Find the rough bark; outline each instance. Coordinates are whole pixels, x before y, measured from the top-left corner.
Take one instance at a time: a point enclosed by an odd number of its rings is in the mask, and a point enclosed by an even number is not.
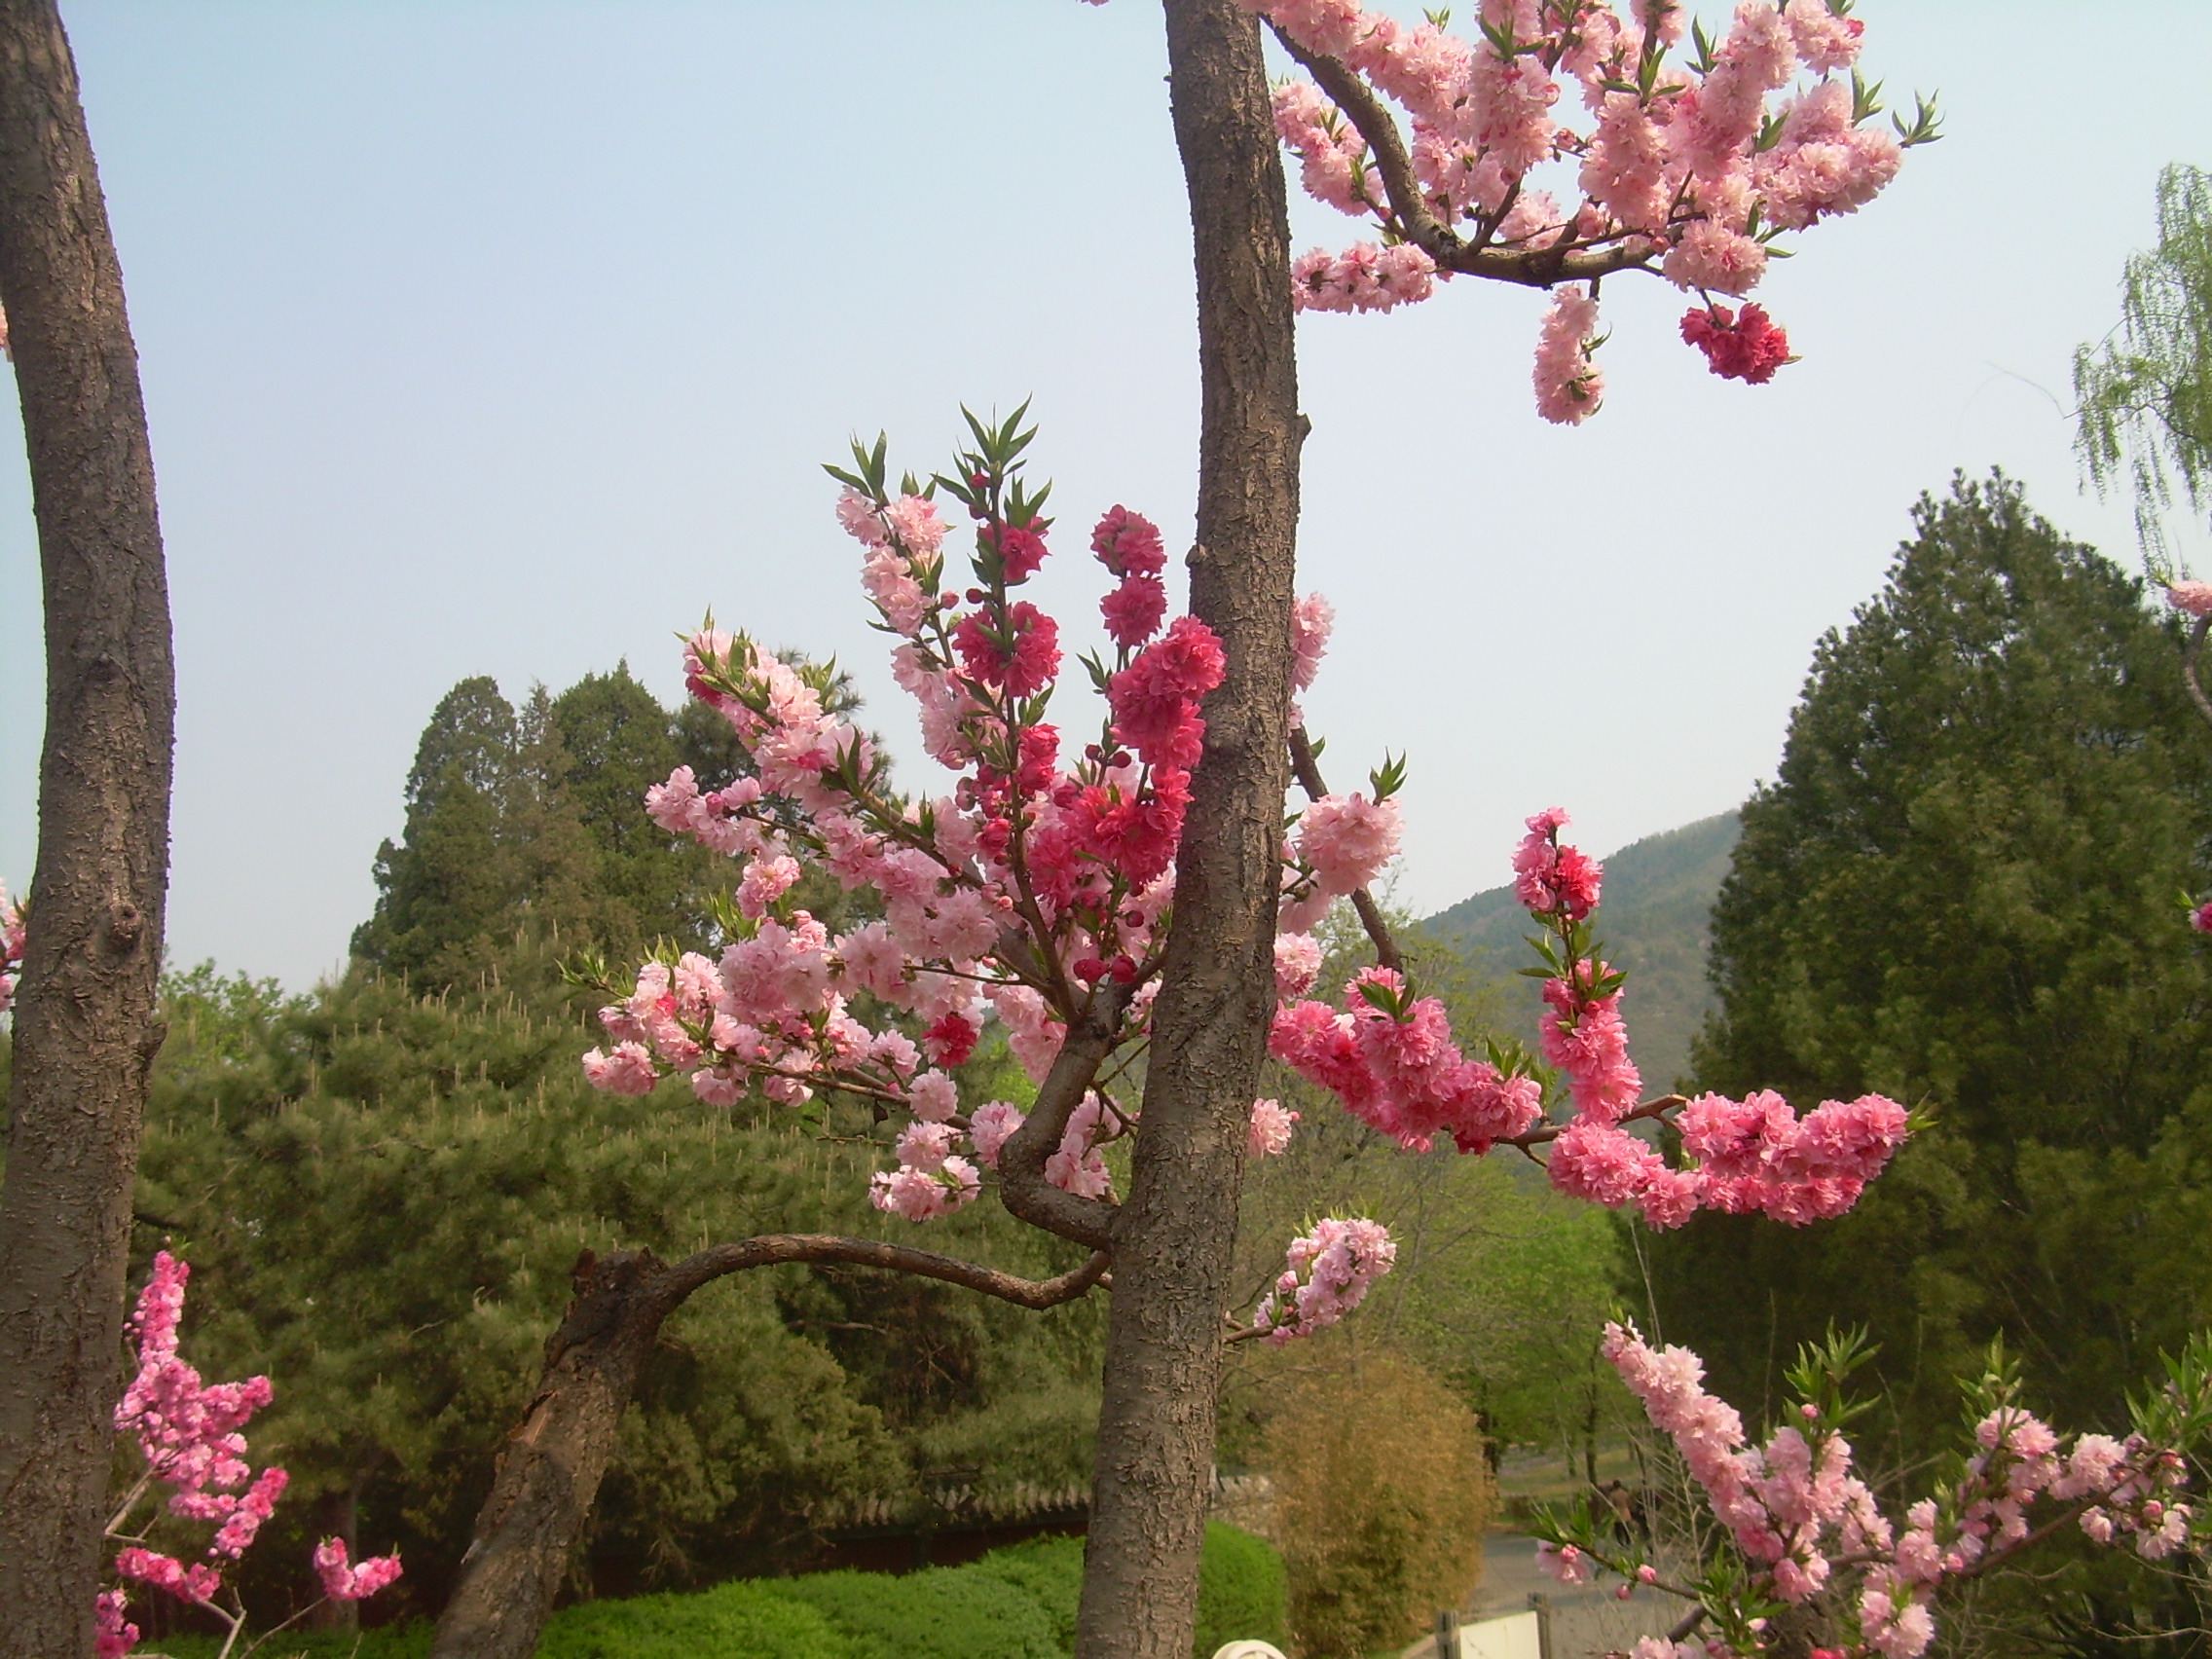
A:
[[[1191,556],[1192,609],[1222,637],[1227,677],[1205,705],[1206,736],[1178,857],[1173,927],[1160,993],[1130,1191],[1114,1223],[1114,1284],[1088,1553],[1076,1651],[1086,1659],[1182,1659],[1190,1650],[1215,1432],[1215,1407],[1245,1133],[1274,998],[1272,958],[1287,745],[1300,440],[1285,198],[1256,19],[1231,0],[1165,0],[1173,120],[1190,194],[1195,240],[1202,399],[1197,545]]]
[[[579,1259],[574,1275],[575,1297],[548,1344],[539,1387],[502,1450],[493,1491],[479,1514],[459,1582],[435,1632],[431,1659],[531,1659],[587,1521],[639,1377],[665,1321],[695,1290],[732,1272],[793,1261],[882,1267],[955,1283],[1027,1307],[1043,1309],[1082,1296],[1099,1281],[1108,1261],[1102,1253],[1054,1279],[1032,1281],[934,1253],[877,1241],[820,1235],[777,1235],[711,1248],[667,1266],[646,1250]]]
[[[9,1157],[0,1206],[0,1626],[7,1650],[50,1658],[89,1653],[120,1348],[131,1196],[148,1073],[160,1037],[155,1001],[166,879],[173,704],[170,627],[149,444],[123,288],[65,34],[53,0],[0,2],[0,297],[10,323],[41,552],[48,688],[29,936],[15,1017]]]

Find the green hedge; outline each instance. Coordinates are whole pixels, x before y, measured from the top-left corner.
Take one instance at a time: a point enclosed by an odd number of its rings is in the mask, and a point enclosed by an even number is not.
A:
[[[840,1571],[757,1582],[816,1610],[873,1659],[1058,1659],[1066,1650],[1056,1641],[1052,1619],[1033,1595],[979,1564],[956,1567],[934,1568],[903,1575]]]
[[[1194,1648],[1195,1659],[1207,1659],[1219,1646],[1237,1640],[1260,1640],[1281,1646],[1287,1639],[1287,1577],[1281,1556],[1259,1536],[1217,1522],[1208,1522],[1201,1559],[1200,1585]]]
[[[1072,1651],[1083,1567],[1083,1540],[1050,1536],[996,1550],[971,1565],[897,1575],[844,1571],[729,1582],[704,1593],[652,1595],[579,1604],[561,1610],[548,1623],[536,1659],[1061,1659]],[[1263,1539],[1214,1522],[1206,1530],[1194,1654],[1203,1659],[1234,1639],[1285,1640],[1286,1580],[1281,1558]],[[432,1626],[421,1621],[364,1631],[358,1640],[336,1633],[284,1633],[262,1649],[261,1659],[426,1659]],[[179,1638],[160,1644],[178,1659],[212,1659],[218,1643],[200,1638]]]
[[[814,1606],[786,1595],[780,1581],[737,1580],[698,1594],[664,1594],[579,1604],[559,1611],[549,1622],[537,1651],[538,1659],[875,1659],[876,1647],[855,1642]]]

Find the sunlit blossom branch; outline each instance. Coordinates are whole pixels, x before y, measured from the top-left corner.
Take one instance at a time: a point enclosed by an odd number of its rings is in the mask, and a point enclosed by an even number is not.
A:
[[[1368,85],[1336,57],[1308,51],[1270,17],[1270,28],[1286,53],[1307,69],[1364,139],[1382,175],[1396,231],[1422,249],[1440,270],[1544,289],[1566,281],[1593,280],[1619,271],[1649,268],[1657,253],[1641,238],[1619,241],[1607,248],[1579,246],[1567,240],[1552,247],[1514,250],[1489,245],[1495,227],[1511,209],[1510,197],[1495,214],[1483,217],[1480,236],[1471,242],[1433,217],[1396,120]]]
[[[1394,972],[1404,973],[1404,959],[1384,914],[1364,884],[1349,895],[1352,904],[1375,948],[1379,964]],[[1317,756],[1303,723],[1292,727],[1289,743],[1293,774],[1310,801],[1318,801],[1330,793],[1318,767]]]

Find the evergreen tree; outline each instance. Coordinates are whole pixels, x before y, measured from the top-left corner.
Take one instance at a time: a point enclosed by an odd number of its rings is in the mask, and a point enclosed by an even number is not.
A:
[[[901,1237],[904,1225],[869,1208],[865,1184],[889,1133],[855,1112],[824,1139],[776,1115],[705,1109],[682,1089],[631,1100],[589,1089],[576,1062],[589,1035],[524,946],[503,961],[500,985],[426,996],[367,971],[305,999],[203,970],[168,981],[169,1039],[158,1063],[138,1192],[138,1262],[167,1241],[195,1265],[190,1350],[210,1375],[270,1374],[276,1400],[254,1423],[254,1450],[294,1476],[265,1547],[246,1562],[248,1593],[273,1623],[312,1595],[300,1572],[313,1532],[404,1551],[408,1573],[378,1611],[434,1613],[443,1601],[506,1432],[526,1401],[580,1252],[649,1246],[671,1260],[705,1242],[793,1230]],[[1087,1302],[1040,1313],[993,1307],[944,1284],[796,1266],[742,1274],[692,1300],[671,1324],[627,1419],[577,1578],[603,1595],[789,1567],[860,1499],[907,1500],[929,1470],[968,1465],[986,1491],[1079,1481],[1088,1467],[1104,1309]],[[1083,1253],[980,1204],[945,1222],[945,1246],[1040,1275],[1064,1270]]]
[[[1955,1379],[1997,1333],[2024,1356],[2037,1397],[2063,1422],[2120,1421],[2122,1395],[2212,1312],[2212,1266],[2199,1245],[2212,1150],[2212,963],[2185,924],[2177,896],[2204,885],[2212,811],[2212,737],[2183,700],[2173,623],[2146,609],[2140,584],[2033,513],[2001,475],[1923,501],[1882,593],[1820,644],[1776,782],[1755,793],[1713,921],[1712,970],[1720,1002],[1695,1054],[1700,1083],[1731,1093],[1772,1086],[1802,1105],[1878,1089],[1936,1116],[1850,1216],[1802,1231],[1706,1214],[1648,1245],[1664,1335],[1704,1352],[1718,1391],[1757,1412],[1797,1345],[1832,1322],[1869,1326],[1904,1453],[1956,1414]]]
[[[368,963],[424,984],[448,982],[466,971],[469,942],[495,931],[510,932],[518,883],[501,825],[513,773],[518,733],[515,712],[488,676],[462,680],[440,701],[422,736],[406,787],[406,821],[401,844],[382,843],[374,868],[380,895],[375,913],[353,936],[353,953]]]

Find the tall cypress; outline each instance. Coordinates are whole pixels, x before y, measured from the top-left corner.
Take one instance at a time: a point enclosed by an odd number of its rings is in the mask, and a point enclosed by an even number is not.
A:
[[[2212,1312],[2212,1265],[2199,1246],[2203,1171],[2212,1167],[2212,957],[2188,928],[2178,896],[2205,885],[2212,835],[2212,735],[2185,703],[2174,626],[2147,607],[2141,583],[2048,525],[2000,474],[1923,501],[1881,593],[1820,643],[1776,781],[1755,793],[1714,918],[1711,968],[1720,1003],[1695,1051],[1700,1084],[1731,1093],[1777,1087],[1801,1107],[1874,1089],[1932,1110],[1935,1119],[1848,1218],[1800,1231],[1711,1215],[1647,1246],[1664,1334],[1705,1352],[1718,1390],[1755,1410],[1773,1398],[1781,1365],[1831,1321],[1869,1327],[1903,1451],[1923,1446],[1957,1414],[1954,1381],[1996,1334],[2024,1356],[2037,1398],[2067,1423],[2110,1425],[2157,1355]]]

